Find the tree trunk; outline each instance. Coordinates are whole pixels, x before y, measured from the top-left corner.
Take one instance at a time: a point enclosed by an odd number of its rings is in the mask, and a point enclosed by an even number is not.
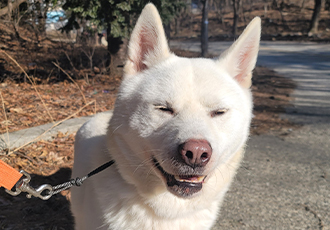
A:
[[[302,3],[301,7],[300,12],[303,12],[305,8],[305,2],[307,1],[303,0]]]
[[[175,35],[177,35],[179,30],[179,21],[178,23],[179,19],[175,20],[174,21],[174,31]]]
[[[315,0],[314,10],[313,13],[308,34],[308,36],[312,36],[314,34],[318,32],[318,27],[320,15],[321,10],[322,0]]]
[[[111,27],[110,24],[107,28],[107,33],[108,51],[108,56],[106,64],[107,67],[111,66],[112,62],[113,62],[113,58],[118,52],[120,48],[120,45],[123,43],[122,38],[118,37],[116,37],[116,38],[111,35]]]
[[[164,28],[166,37],[168,41],[169,42],[170,42],[171,36],[170,34],[171,30],[170,23],[166,23],[168,24],[164,24]]]
[[[236,37],[237,33],[237,27],[239,15],[240,1],[242,0],[233,0],[233,14],[234,12],[233,21],[233,25],[232,32],[234,37]]]
[[[28,0],[17,0],[13,3],[10,2],[10,0],[8,0],[8,4],[9,2],[11,3],[7,6],[1,9],[0,10],[0,17],[7,14],[7,15],[11,15],[11,12],[17,8],[18,8],[20,4],[27,1]],[[11,11],[10,9],[11,7]],[[10,10],[10,14],[9,12]]]
[[[11,20],[12,14],[12,10],[13,6],[12,5],[12,1],[10,0],[8,0],[7,9],[8,7],[8,13],[7,14],[8,20]]]
[[[202,57],[206,57],[208,52],[208,0],[204,0],[202,1],[203,7],[202,16],[201,33],[201,53]]]

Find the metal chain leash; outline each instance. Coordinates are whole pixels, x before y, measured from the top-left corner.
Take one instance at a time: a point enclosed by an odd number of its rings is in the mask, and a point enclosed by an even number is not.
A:
[[[11,195],[16,196],[20,194],[22,192],[27,192],[27,198],[31,198],[32,196],[37,197],[44,200],[47,200],[54,195],[61,192],[65,190],[67,190],[74,186],[78,187],[82,185],[85,180],[94,175],[104,170],[112,165],[116,161],[112,160],[111,160],[92,171],[85,176],[81,178],[77,177],[76,179],[71,179],[70,181],[54,186],[47,184],[42,185],[36,189],[29,185],[31,178],[30,174],[29,174],[23,170],[19,171],[26,177],[17,182],[15,188],[17,189],[14,191],[9,190],[5,189],[7,190],[5,191]]]

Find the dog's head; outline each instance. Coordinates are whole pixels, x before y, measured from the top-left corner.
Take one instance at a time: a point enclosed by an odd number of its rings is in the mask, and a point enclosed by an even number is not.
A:
[[[260,19],[256,18],[251,22],[237,41],[219,58],[215,60],[200,58],[189,59],[176,56],[170,52],[165,36],[161,20],[156,9],[152,4],[148,4],[143,11],[132,33],[128,49],[128,57],[124,70],[125,74],[116,103],[113,117],[110,123],[110,130],[108,134],[110,142],[109,147],[122,175],[128,182],[133,184],[143,193],[167,190],[178,197],[186,198],[195,196],[205,189],[213,189],[217,185],[204,186],[216,172],[219,166],[225,164],[238,151],[243,148],[248,137],[248,133],[252,112],[252,102],[250,90],[252,71],[255,66],[259,47],[260,33]]]

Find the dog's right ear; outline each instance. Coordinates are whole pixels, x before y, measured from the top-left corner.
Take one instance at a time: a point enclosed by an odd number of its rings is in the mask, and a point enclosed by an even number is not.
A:
[[[261,29],[261,20],[259,17],[255,17],[246,28],[241,35],[230,48],[221,55],[219,59],[219,63],[222,68],[226,69],[231,76],[244,88],[248,88],[251,86],[251,82],[252,72],[256,64],[259,48]]]
[[[144,8],[140,16],[132,33],[129,44],[128,49],[128,58],[124,68],[124,73],[129,75],[138,73],[154,65],[167,58],[170,54],[168,45],[160,16],[156,8],[153,4],[149,3]]]

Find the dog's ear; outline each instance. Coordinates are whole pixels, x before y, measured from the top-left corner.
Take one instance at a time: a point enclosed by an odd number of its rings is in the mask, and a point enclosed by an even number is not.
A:
[[[230,75],[234,77],[239,83],[243,88],[249,88],[251,85],[252,72],[256,64],[259,48],[261,29],[261,20],[259,17],[255,17],[246,28],[240,36],[231,47],[222,54],[219,59],[219,64],[228,71]]]
[[[144,8],[141,14],[131,35],[131,36],[128,48],[128,58],[123,71],[127,74],[135,74],[149,68],[154,65],[167,58],[170,54],[168,45],[160,16],[156,8],[153,4],[149,3]]]

